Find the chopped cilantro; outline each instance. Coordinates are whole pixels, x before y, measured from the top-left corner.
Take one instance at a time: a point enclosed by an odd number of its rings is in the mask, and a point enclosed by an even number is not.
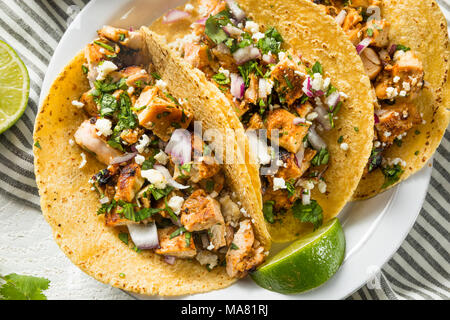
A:
[[[48,279],[30,276],[20,275],[14,273],[4,276],[0,276],[0,280],[3,280],[5,283],[0,286],[0,300],[47,300],[47,297],[43,293],[43,291],[47,290],[49,286],[50,281]]]
[[[84,65],[81,66],[81,67],[84,74],[87,74],[89,72],[88,68]]]
[[[117,109],[118,105],[117,103],[117,99],[113,96],[111,94],[105,93],[100,100],[100,115],[103,117],[107,116],[111,116]]]
[[[403,168],[398,164],[393,166],[388,166],[384,168],[381,169],[385,177],[385,181],[382,187],[382,189],[386,188],[398,182],[401,176],[404,172]]]
[[[313,74],[318,73],[322,75],[323,75],[323,69],[321,64],[318,61],[313,65],[312,70]]]
[[[217,83],[221,85],[225,85],[230,83],[230,79],[227,77],[222,73],[218,73],[212,77]]]
[[[263,208],[263,214],[266,221],[272,224],[274,223],[274,216],[273,209],[275,202],[273,201],[268,201],[264,203]]]
[[[344,140],[343,136],[340,136],[337,141],[340,145]]]
[[[95,41],[94,42],[94,43],[107,50],[111,52],[114,52],[115,51],[113,47],[109,46],[109,45],[97,40]]]
[[[396,51],[401,50],[405,52],[412,50],[410,48],[400,44],[397,44],[396,47]]]
[[[172,239],[179,236],[185,232],[188,231],[183,227],[181,227],[178,229],[169,236],[170,239]]]
[[[367,30],[367,34],[370,38],[371,37],[374,35],[373,29],[369,28]]]
[[[215,183],[213,180],[207,180],[206,183],[206,191],[210,193],[214,191]]]
[[[186,247],[190,247],[191,243],[192,234],[189,232],[188,231],[185,235],[186,245]]]
[[[124,243],[125,243],[127,246],[129,242],[128,237],[128,233],[122,233],[122,232],[118,234],[118,238]]]
[[[296,191],[294,184],[295,181],[287,181],[285,182],[289,196],[290,197],[294,196]]]
[[[314,226],[314,230],[318,229],[322,225],[323,221],[323,213],[322,215],[323,210],[319,204],[315,200],[311,200],[311,203],[308,205],[303,205],[302,200],[298,199],[293,205],[292,210],[294,217],[298,219],[302,222],[311,222]]]
[[[316,155],[312,160],[311,163],[314,166],[318,166],[328,164],[330,155],[329,154],[328,150],[326,148],[322,148]]]
[[[382,162],[382,149],[378,149],[374,148],[371,153],[369,160],[368,171],[371,172],[380,166]]]
[[[233,250],[238,250],[239,248],[236,244],[232,243],[231,244],[230,249]]]
[[[36,141],[34,145],[36,147],[42,150],[42,148],[39,142],[40,141]]]
[[[222,27],[227,25],[232,24],[230,18],[230,13],[226,10],[224,10],[215,15],[208,18],[205,24],[205,33],[215,44],[219,44],[225,42],[228,38],[228,36]]]
[[[284,41],[281,35],[277,30],[276,28],[272,27],[265,32],[265,37],[259,40],[257,44],[257,47],[264,53],[262,54],[266,54],[270,52],[274,54],[278,54],[279,53],[281,49],[281,45]]]

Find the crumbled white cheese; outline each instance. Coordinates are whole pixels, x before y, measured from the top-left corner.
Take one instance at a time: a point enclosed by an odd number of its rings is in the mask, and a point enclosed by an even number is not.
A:
[[[110,136],[113,133],[112,128],[112,123],[110,120],[106,119],[98,119],[96,122],[95,126],[98,132],[97,133],[98,136],[102,136],[102,135],[106,137]]]
[[[319,116],[317,112],[312,112],[308,114],[306,118],[309,121],[313,121]]]
[[[321,74],[319,73],[315,73],[311,83],[312,89],[318,91],[323,89],[323,78]]]
[[[259,26],[256,22],[252,21],[247,21],[245,25],[245,30],[253,34],[258,33],[259,31]]]
[[[383,135],[386,137],[389,137],[393,134],[391,132],[387,131],[385,131]]]
[[[138,142],[138,145],[137,143],[136,148],[139,153],[143,153],[145,149],[150,143],[150,138],[145,134],[143,135],[142,135]]]
[[[405,90],[401,90],[403,91],[400,91],[399,96],[404,97],[408,94],[407,93]]]
[[[406,91],[410,91],[411,87],[409,82],[403,82],[403,83],[402,85],[404,90]]]
[[[127,92],[130,96],[131,95],[134,93],[135,89],[135,88],[131,86],[131,87],[128,88]]]
[[[381,146],[381,145],[380,141],[375,141],[374,145],[376,149],[377,148]]]
[[[158,171],[153,169],[148,169],[150,170],[142,170],[141,172],[141,176],[146,179],[157,188],[160,189],[165,189],[167,185],[167,180],[162,173]]]
[[[164,152],[162,150],[154,157],[156,161],[157,161],[163,165],[166,165],[169,159],[168,155]]]
[[[227,78],[230,77],[230,71],[226,69],[225,69],[222,67],[220,67],[219,72],[220,73],[224,74]]]
[[[185,11],[190,12],[192,12],[194,10],[194,6],[193,5],[188,3],[187,5],[186,3],[185,10]]]
[[[69,139],[69,144],[70,146],[74,146],[75,144],[74,140],[73,139]]]
[[[184,48],[186,44],[191,43],[196,43],[200,41],[200,36],[198,36],[192,33],[188,34],[182,38],[178,38],[173,42],[169,43],[169,48],[180,54],[184,52]]]
[[[82,160],[79,166],[79,170],[80,169],[84,168],[87,163],[86,154],[84,153],[79,154],[81,155]]]
[[[155,86],[159,88],[160,90],[165,91],[165,90],[167,87],[167,83],[165,81],[161,80],[157,80]]]
[[[218,256],[214,254],[204,250],[202,250],[196,255],[196,259],[198,260],[201,265],[208,265],[209,268],[212,269],[218,265]],[[213,247],[211,250],[215,247],[213,245]]]
[[[400,77],[399,76],[395,76],[393,79],[394,84],[395,83],[398,83],[400,81]]]
[[[259,41],[261,39],[265,38],[265,34],[260,32],[256,32],[258,33],[254,33],[252,37],[254,40]]]
[[[343,92],[339,92],[341,98],[346,99],[349,97],[348,95]]]
[[[109,61],[104,61],[104,62],[100,64],[97,68],[98,75],[96,80],[102,81],[106,79],[107,75],[114,71],[118,70],[118,68],[113,62]]]
[[[174,212],[174,213],[178,215],[181,211],[182,205],[183,207],[184,200],[182,197],[178,196],[174,196],[168,201],[168,205]]]
[[[286,53],[281,51],[281,52],[278,53],[278,57],[280,61],[284,59],[286,57]]]
[[[327,188],[327,184],[322,180],[320,180],[318,184],[318,188],[320,192],[324,194],[325,193],[326,193]]]
[[[135,160],[136,164],[141,165],[144,163],[145,159],[145,157],[141,155],[136,155]]]
[[[73,100],[72,103],[72,105],[80,109],[84,107],[85,105],[85,104],[77,100]]]
[[[392,87],[387,87],[386,90],[386,94],[389,99],[395,98],[398,94],[398,90],[396,88]]]
[[[273,190],[276,191],[282,189],[286,189],[287,187],[284,179],[282,178],[274,178],[273,183]]]
[[[347,151],[349,148],[348,144],[346,143],[341,143],[340,148],[345,151]]]

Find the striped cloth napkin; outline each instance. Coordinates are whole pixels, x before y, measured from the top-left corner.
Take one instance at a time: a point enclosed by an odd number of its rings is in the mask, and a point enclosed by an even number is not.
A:
[[[15,126],[0,136],[0,192],[10,198],[39,209],[39,198],[33,171],[32,138],[34,120],[38,109],[38,103],[41,87],[48,64],[59,41],[69,24],[80,11],[90,0],[35,0],[31,1],[11,0],[1,0],[0,5],[0,39],[10,44],[18,53],[25,63],[30,73],[31,85],[29,105],[25,113]],[[352,295],[347,299],[450,299],[450,257],[449,253],[450,229],[450,179],[449,168],[450,132],[446,131],[444,140],[434,158],[434,168],[426,200],[416,223],[399,250],[394,256],[382,269],[373,280]],[[450,3],[445,0],[439,2],[448,19],[450,16]]]

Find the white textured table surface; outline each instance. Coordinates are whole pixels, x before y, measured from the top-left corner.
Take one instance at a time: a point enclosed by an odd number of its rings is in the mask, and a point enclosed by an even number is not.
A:
[[[72,264],[69,259],[65,256],[53,240],[51,229],[39,211],[30,208],[0,194],[0,274],[17,273],[45,277],[51,281],[49,290],[45,292],[49,299],[132,299],[130,296],[120,290],[101,283],[88,276]]]

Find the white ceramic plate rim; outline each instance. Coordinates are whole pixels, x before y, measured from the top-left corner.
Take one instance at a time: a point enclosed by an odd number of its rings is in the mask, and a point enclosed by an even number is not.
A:
[[[397,187],[371,200],[348,205],[340,216],[347,237],[348,234],[346,222],[351,210],[361,212],[361,207],[382,204],[381,209],[367,230],[366,234],[358,239],[357,245],[348,250],[344,263],[336,275],[324,285],[310,292],[299,295],[283,295],[271,292],[258,287],[248,278],[229,288],[202,294],[179,297],[185,299],[230,299],[252,299],[256,300],[279,299],[342,299],[350,295],[370,280],[373,274],[367,271],[376,268],[381,268],[396,252],[411,229],[420,211],[427,192],[432,170],[430,161],[425,168]],[[49,64],[43,84],[40,99],[40,106],[52,83],[59,73],[75,54],[95,37],[97,29],[113,21],[117,25],[124,27],[129,25],[127,17],[136,13],[130,8],[148,5],[157,1],[161,3],[158,15],[181,2],[177,0],[154,1],[144,0],[93,0],[83,9],[64,34]],[[148,24],[152,21],[140,15],[138,19],[134,19],[134,27],[138,27],[143,24]],[[144,297],[152,299],[160,299],[160,297]]]

